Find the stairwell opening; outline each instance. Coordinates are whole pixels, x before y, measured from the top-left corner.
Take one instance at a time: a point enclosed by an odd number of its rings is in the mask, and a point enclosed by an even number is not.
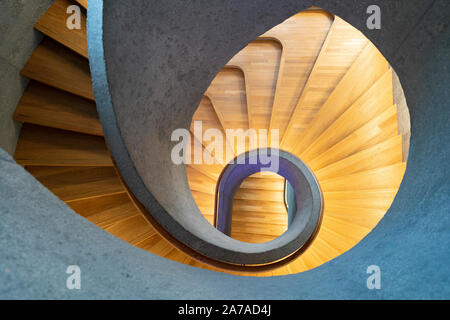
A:
[[[274,145],[297,156],[310,166],[324,190],[324,215],[325,227],[318,233],[318,239],[297,261],[300,270],[304,271],[319,266],[352,248],[374,228],[390,207],[402,180],[409,151],[410,126],[408,109],[399,78],[388,62],[373,44],[358,30],[342,19],[320,8],[314,7],[293,16],[251,42],[233,57],[212,81],[192,119],[191,130],[194,139],[213,128],[223,133],[230,129],[241,131],[243,146],[239,152],[232,148],[235,157],[246,151]],[[242,242],[259,243],[269,242],[285,233],[294,214],[289,219],[287,199],[295,203],[295,196],[285,179],[275,174],[264,176],[258,173],[245,179],[234,195],[232,230],[229,236]],[[214,206],[218,195],[214,193],[222,168],[231,159],[225,157],[212,165],[187,169],[187,177],[193,197],[205,219],[214,225]],[[224,137],[224,144],[217,158],[217,148],[212,146],[216,140],[202,140],[202,148],[216,161],[229,147],[230,141]],[[267,138],[252,144],[248,140],[261,129],[268,130]],[[196,132],[192,129],[195,122],[207,124],[202,130]],[[264,42],[273,52],[261,46]],[[238,75],[233,78],[225,73]],[[277,141],[269,141],[274,135]],[[274,54],[275,46],[279,52]]]

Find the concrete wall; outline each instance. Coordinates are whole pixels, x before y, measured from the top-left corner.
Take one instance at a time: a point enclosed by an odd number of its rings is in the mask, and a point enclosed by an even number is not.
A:
[[[11,154],[14,153],[21,125],[12,120],[13,113],[22,94],[29,81],[19,75],[20,71],[32,53],[37,44],[41,41],[42,37],[37,31],[33,30],[33,25],[48,8],[54,0],[26,0],[22,1],[14,0],[1,0],[0,5],[0,85],[0,147],[4,149]]]
[[[417,0],[383,1],[387,4],[384,29],[367,35],[372,39],[378,39],[377,44],[386,55],[400,77],[410,110],[411,122],[411,144],[407,172],[396,199],[389,211],[374,230],[350,251],[315,269],[300,274],[271,278],[239,277],[191,267],[170,261],[136,248],[110,235],[74,213],[5,154],[0,153],[0,298],[56,298],[65,299],[94,298],[265,299],[427,299],[450,299],[450,234],[450,201],[449,125],[450,109],[448,59],[450,52],[448,17],[450,3],[446,0],[429,1]],[[373,2],[358,0],[318,0],[317,5],[325,7],[339,4],[344,7],[336,13],[343,17],[354,15],[354,11]],[[80,265],[82,272],[82,290],[68,290],[66,286],[66,270],[69,265]],[[374,264],[381,267],[381,290],[369,290],[366,285],[368,266]],[[266,0],[259,3],[267,5],[266,12],[279,12],[282,8],[282,1]],[[231,1],[216,1],[218,6]],[[187,7],[176,11],[181,15]]]

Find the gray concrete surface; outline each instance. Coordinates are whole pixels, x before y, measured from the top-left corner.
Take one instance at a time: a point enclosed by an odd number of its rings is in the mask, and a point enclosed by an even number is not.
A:
[[[350,251],[315,269],[300,274],[266,279],[234,276],[198,269],[168,261],[135,248],[107,234],[72,212],[4,154],[0,154],[0,298],[82,298],[289,299],[450,299],[450,234],[450,199],[449,124],[450,114],[448,85],[450,78],[448,67],[450,52],[448,21],[450,3],[445,0],[428,1],[410,0],[387,1],[319,0],[314,4],[327,8],[363,30],[388,58],[402,82],[411,117],[411,146],[406,174],[392,207],[374,230]],[[164,180],[151,180],[147,184],[163,184],[175,193],[184,186],[182,172],[173,171],[156,144],[152,149],[141,150],[141,142],[167,139],[164,119],[172,126],[185,125],[202,92],[214,75],[233,53],[274,24],[311,3],[304,1],[209,1],[207,8],[204,1],[164,1],[135,1],[113,1],[124,10],[110,8],[106,13],[106,21],[111,28],[105,37],[108,79],[96,79],[96,95],[106,90],[99,86],[109,84],[114,97],[101,97],[98,103],[115,106],[122,131],[117,130],[114,112],[100,109],[110,144],[123,172],[140,198],[147,197],[142,180],[132,162],[139,155],[128,153],[135,148],[149,153],[156,159],[147,163],[149,172],[159,169]],[[365,7],[380,3],[384,17],[382,30],[365,31]],[[82,289],[70,291],[65,286],[68,264],[80,265],[82,272]],[[381,290],[367,289],[367,267],[374,264],[381,268]],[[152,196],[147,203],[155,212],[175,209],[166,205],[173,195],[164,198],[155,192],[160,203]],[[151,52],[130,54],[129,50],[139,43],[142,39]],[[147,40],[134,30],[145,17]],[[131,13],[129,8],[139,4],[143,5],[141,13]],[[146,92],[138,91],[133,79],[144,85]],[[135,60],[141,55],[148,60],[138,66]],[[146,118],[132,112],[146,112]],[[127,104],[118,103],[127,97]],[[127,37],[117,36],[126,32]]]
[[[4,149],[11,154],[14,153],[21,126],[12,120],[14,112],[21,96],[29,81],[19,75],[21,69],[31,55],[34,49],[41,41],[42,37],[37,31],[33,30],[33,25],[38,19],[48,8],[54,0],[26,0],[22,1],[14,0],[2,0],[0,3],[0,110],[0,148]]]

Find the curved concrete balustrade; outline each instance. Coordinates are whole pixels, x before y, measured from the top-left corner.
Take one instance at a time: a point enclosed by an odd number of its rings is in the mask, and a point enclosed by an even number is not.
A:
[[[406,174],[396,198],[388,213],[371,233],[350,251],[313,270],[299,274],[265,279],[233,276],[178,264],[132,247],[92,225],[74,213],[5,155],[0,155],[0,249],[0,298],[62,298],[66,299],[95,298],[266,299],[399,299],[450,299],[449,242],[450,211],[449,156],[450,117],[448,84],[450,76],[444,67],[448,65],[450,31],[447,26],[449,3],[444,1],[402,0],[394,1],[318,0],[313,4],[327,9],[359,28],[379,48],[395,69],[402,82],[411,115],[411,145]],[[186,127],[201,94],[217,72],[234,53],[266,30],[311,4],[307,1],[211,1],[186,4],[182,1],[135,1],[107,1],[104,13],[105,25],[100,24],[104,16],[90,14],[90,52],[100,113],[111,150],[127,183],[153,214],[171,211],[179,206],[188,189],[183,168],[176,168],[166,162],[167,150],[159,148],[174,127]],[[366,29],[366,9],[371,4],[380,4],[382,15],[382,30]],[[80,265],[82,272],[82,290],[68,290],[66,286],[68,265]],[[367,267],[375,264],[381,268],[381,290],[369,290],[366,285]],[[161,197],[159,183],[172,186],[173,194]],[[133,53],[132,47],[141,42],[147,51]],[[99,2],[90,0],[89,7],[98,6]],[[171,197],[182,197],[171,205]]]
[[[172,163],[170,155],[174,143],[170,143],[170,136],[175,129],[188,127],[204,91],[220,68],[237,52],[256,37],[295,13],[309,6],[305,1],[287,1],[279,5],[266,1],[251,3],[235,1],[212,1],[206,6],[200,4],[187,7],[175,1],[171,6],[157,2],[135,1],[131,7],[121,2],[108,2],[90,0],[88,17],[88,45],[96,99],[100,116],[111,151],[126,184],[137,199],[150,214],[152,219],[178,241],[185,244],[202,255],[222,262],[236,264],[252,264],[269,263],[274,257],[269,254],[276,247],[264,247],[234,240],[217,231],[202,216],[192,198],[186,178],[185,168]],[[319,1],[316,5],[326,8],[358,27],[378,46],[391,63],[395,63],[391,57],[398,56],[397,47],[392,49],[394,44],[402,43],[401,32],[391,33],[368,31],[366,25],[366,6],[362,3],[343,2],[339,5],[333,5],[327,1]],[[390,28],[391,21],[384,19],[384,28]],[[235,8],[236,15],[227,14],[230,8]],[[406,28],[395,24],[399,31]],[[408,21],[399,17],[404,24]]]
[[[89,57],[97,106],[109,146],[124,181],[137,202],[146,210],[146,215],[153,225],[175,239],[180,249],[186,246],[210,260],[233,265],[264,265],[278,262],[299,248],[300,242],[304,244],[308,239],[291,243],[295,236],[294,232],[286,232],[283,236],[264,244],[247,243],[235,240],[218,231],[204,219],[193,199],[186,178],[185,165],[176,165],[171,160],[171,152],[174,145],[170,138],[174,130],[181,128],[187,129],[197,106],[207,86],[214,76],[207,68],[203,68],[204,75],[199,73],[199,64],[187,73],[186,65],[169,72],[164,68],[173,66],[158,66],[152,64],[158,60],[147,55],[157,48],[147,40],[147,32],[137,32],[134,44],[126,45],[130,35],[123,36],[123,43],[114,46],[114,52],[120,56],[134,57],[119,64],[127,71],[108,71],[117,63],[109,64],[119,56],[108,57],[107,39],[110,35],[107,12],[118,10],[124,13],[119,5],[101,1],[90,1],[89,6],[88,35]],[[148,3],[138,1],[133,6],[131,15],[136,15],[132,26],[148,30],[145,26],[150,22],[147,17]],[[158,81],[146,82],[163,75],[168,75],[171,83],[177,83],[181,86],[158,87]],[[165,49],[169,48],[167,43],[157,50],[164,49],[159,54],[166,57]],[[115,34],[113,44],[122,30],[110,30]],[[187,81],[198,84],[183,88]],[[164,100],[157,98],[161,92],[165,92]],[[124,43],[127,48],[126,52],[121,52]],[[152,27],[159,28],[156,24],[151,23]],[[116,79],[113,75],[123,75]],[[173,56],[173,65],[177,58]],[[139,71],[135,69],[139,64]]]
[[[293,187],[295,193],[297,212],[288,230],[275,240],[279,244],[276,252],[281,259],[293,253],[310,241],[319,228],[323,209],[323,197],[318,183],[311,170],[297,157],[282,150],[261,148],[240,155],[225,167],[219,180],[216,193],[216,209],[215,224],[217,229],[227,235],[231,235],[232,219],[232,209],[234,196],[244,179],[253,174],[263,171],[275,172],[288,180]],[[270,163],[266,159],[271,159]]]

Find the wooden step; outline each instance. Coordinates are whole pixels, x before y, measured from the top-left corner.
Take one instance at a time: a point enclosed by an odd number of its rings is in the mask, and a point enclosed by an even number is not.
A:
[[[284,178],[280,177],[279,179],[275,179],[265,180],[264,183],[261,183],[261,178],[248,177],[242,182],[241,187],[241,188],[248,189],[260,190],[275,191],[284,191],[285,183],[285,182]]]
[[[89,135],[45,127],[29,124],[24,124],[20,135],[16,149],[15,158],[18,163],[22,165],[41,166],[112,166],[113,164],[103,138],[101,137]]]
[[[352,239],[357,242],[358,242],[370,232],[372,228],[367,227],[357,224],[354,222],[349,222],[344,220],[338,219],[329,215],[324,215],[322,222],[322,226],[328,228],[345,236]]]
[[[88,53],[86,31],[86,15],[85,10],[81,10],[81,29],[72,29],[67,28],[67,20],[69,16],[66,11],[68,7],[74,4],[74,2],[67,0],[56,0],[53,4],[36,23],[34,27],[41,32],[84,57],[88,59]]]
[[[113,235],[131,244],[131,245],[135,245],[141,242],[152,235],[157,233],[154,229],[145,219],[142,215],[136,215],[124,220],[122,220],[104,229]]]
[[[206,92],[207,97],[211,100],[214,107],[217,112],[219,119],[223,119],[223,124],[225,129],[239,128],[245,130],[249,129],[248,122],[248,117],[246,99],[246,91],[244,74],[240,69],[232,68],[225,68],[218,73]]]
[[[240,211],[247,211],[266,212],[270,212],[286,214],[286,208],[282,202],[267,201],[253,200],[248,200],[234,199],[233,204],[233,210]]]
[[[108,228],[119,222],[136,216],[140,216],[140,213],[126,193],[121,193],[123,194],[110,195],[89,199],[73,201],[68,204],[73,210],[93,223],[102,228]]]
[[[287,225],[266,223],[262,222],[233,222],[232,229],[233,232],[240,233],[268,235],[270,236],[277,237],[284,233],[287,229]]]
[[[300,97],[296,104],[295,109],[290,119],[286,130],[281,141],[281,147],[286,150],[292,151],[297,143],[298,139],[319,111],[335,88],[347,72],[360,53],[368,42],[367,38],[358,30],[338,17],[335,17],[332,27],[319,54]]]
[[[282,45],[282,53],[278,75],[276,90],[270,124],[270,128],[279,130],[280,140],[283,135],[292,113],[299,98],[314,64],[331,26],[333,21],[333,16],[323,10],[319,11],[306,11],[299,13],[273,28],[261,36],[261,38],[268,39],[277,39]]]
[[[400,163],[385,167],[358,173],[336,178],[320,181],[321,188],[324,192],[333,191],[344,191],[361,190],[384,189],[399,188],[401,182],[406,168],[406,163]]]
[[[163,257],[165,257],[172,252],[173,249],[174,251],[174,247],[171,244],[161,237],[160,237],[159,241],[157,241],[153,240],[152,246],[150,250],[149,251],[159,255]],[[142,245],[140,244],[136,245],[140,247]],[[157,238],[155,237],[154,237],[155,239]]]
[[[346,158],[360,151],[364,150],[380,143],[390,138],[398,135],[397,118],[397,109],[395,105],[389,108],[381,114],[371,120],[365,125],[358,129],[317,157],[307,162],[311,169],[318,170],[336,162]]]
[[[278,41],[270,40],[257,40],[250,43],[230,60],[226,66],[238,67],[244,72],[246,89],[249,127],[256,129],[268,129],[270,125],[270,121],[278,74],[282,50],[282,46]],[[261,145],[258,147],[267,147],[267,145]]]
[[[327,99],[325,103],[303,133],[297,144],[293,150],[293,154],[300,154],[313,142],[335,121],[362,95],[389,69],[389,64],[383,56],[373,44],[369,42],[339,83]]]
[[[216,185],[216,181],[196,170],[195,170],[189,166],[186,167],[186,172],[188,179],[189,185],[191,190],[200,192],[212,195],[215,195]]]
[[[14,114],[14,120],[21,122],[34,124],[94,135],[103,136],[103,131],[98,116],[95,103],[91,101],[69,93],[48,86],[34,81],[31,81],[21,98]]]
[[[205,94],[210,100],[218,118],[224,130],[243,130],[235,133],[245,141],[241,145],[238,151],[238,141],[231,141],[234,137],[227,136],[228,146],[233,153],[225,153],[225,163],[231,161],[235,156],[248,150],[248,138],[245,138],[245,133],[249,128],[249,123],[246,96],[246,90],[244,74],[241,69],[233,68],[223,68],[216,76],[207,90]]]
[[[196,204],[206,220],[212,224],[214,224],[215,204],[215,195],[213,195],[193,190],[191,190],[192,195],[196,203]]]
[[[260,223],[262,222],[275,225],[282,225],[287,226],[287,211],[281,213],[279,212],[249,211],[245,211],[233,210],[233,222]]]
[[[226,158],[227,147],[229,147],[224,128],[216,113],[216,112],[209,98],[203,96],[202,100],[193,117],[190,130],[191,134],[191,153],[187,155],[187,159],[191,159],[191,164],[195,163],[194,153],[195,147],[194,140],[199,145],[203,145],[202,152],[204,154],[202,163],[210,165],[214,162],[223,166],[225,164]],[[217,136],[221,138],[220,142],[215,140]],[[207,153],[211,159],[207,159],[205,156]],[[222,149],[218,147],[222,145]]]
[[[27,166],[26,169],[29,172],[39,181],[52,192],[62,200],[67,202],[77,200],[95,198],[107,195],[113,195],[126,192],[113,167],[45,167]]]
[[[51,39],[45,38],[35,50],[30,58],[22,69],[21,74],[26,77],[48,85],[94,101],[94,98],[88,61],[84,58]]]
[[[385,210],[381,209],[364,208],[352,207],[347,207],[333,206],[327,204],[324,214],[329,217],[348,222],[353,224],[371,229],[382,219],[385,213]]]
[[[326,192],[323,193],[324,201],[328,206],[337,206],[349,208],[353,207],[360,208],[381,209],[385,211],[390,207],[395,196],[397,192],[397,189],[392,189],[380,190],[364,190],[348,191]]]
[[[322,169],[315,171],[315,175],[319,180],[323,180],[369,170],[387,166],[397,163],[401,163],[403,158],[402,155],[402,135],[397,135],[385,141],[342,160],[336,162]]]
[[[305,150],[299,155],[305,162],[324,152],[377,116],[393,105],[392,70],[388,70],[371,88],[367,91],[333,123]]]

